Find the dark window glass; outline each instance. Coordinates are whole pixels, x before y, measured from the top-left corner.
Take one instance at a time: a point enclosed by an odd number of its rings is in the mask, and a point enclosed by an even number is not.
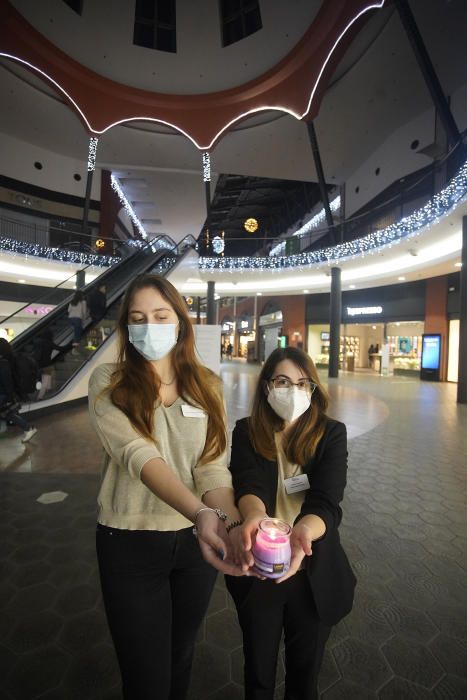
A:
[[[82,13],[83,0],[64,0],[65,3],[73,10],[78,14],[81,15]]]
[[[175,0],[136,0],[133,43],[140,46],[175,53],[176,51],[176,15]]]
[[[136,0],[135,13],[135,18],[138,18],[140,20],[146,20],[152,22],[154,22],[156,14],[156,4],[155,0]]]
[[[252,34],[262,28],[262,23],[258,0],[220,0],[220,9],[223,46],[227,46],[240,40]]]

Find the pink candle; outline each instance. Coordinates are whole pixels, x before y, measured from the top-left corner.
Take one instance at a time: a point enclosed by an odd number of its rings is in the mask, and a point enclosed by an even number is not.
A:
[[[285,574],[289,569],[291,556],[290,539],[291,527],[284,521],[274,518],[266,518],[261,521],[256,536],[256,540],[253,546],[252,551],[255,562],[255,567],[256,571],[266,577],[271,579],[278,578]]]

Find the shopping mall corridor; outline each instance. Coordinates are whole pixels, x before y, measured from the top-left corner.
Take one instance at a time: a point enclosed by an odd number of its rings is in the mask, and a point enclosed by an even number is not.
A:
[[[349,372],[329,382],[332,415],[347,423],[350,435],[348,484],[343,507],[342,539],[359,581],[353,612],[336,627],[329,642],[320,680],[321,696],[326,700],[409,699],[466,700],[467,686],[467,406],[456,405],[456,385]],[[92,433],[85,405],[36,419],[38,434],[25,446],[14,428],[1,436],[0,507],[1,530],[0,639],[1,697],[10,700],[119,700],[118,671],[102,611],[94,550],[95,499],[99,480],[100,446]],[[243,698],[241,638],[233,607],[220,576],[200,633],[192,679],[191,700],[239,700]],[[258,368],[233,361],[222,365],[230,427],[247,412]],[[283,698],[284,663],[279,659],[276,698]],[[38,502],[40,495],[52,493],[51,503]]]

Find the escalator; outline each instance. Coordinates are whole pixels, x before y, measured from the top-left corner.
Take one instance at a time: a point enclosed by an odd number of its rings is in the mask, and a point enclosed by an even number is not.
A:
[[[83,389],[73,390],[71,385],[76,385],[79,375],[87,385],[87,377],[95,364],[97,355],[105,358],[105,350],[113,346],[113,334],[122,296],[129,283],[136,275],[147,272],[166,275],[192,245],[183,240],[181,244],[159,248],[154,252],[153,242],[145,247],[136,251],[100,275],[89,284],[81,288],[86,298],[95,288],[105,285],[107,305],[105,315],[95,324],[89,319],[84,325],[82,341],[76,348],[72,346],[73,330],[68,319],[68,306],[74,294],[74,289],[48,314],[34,323],[15,338],[12,342],[13,352],[31,355],[38,359],[45,336],[52,350],[49,364],[41,370],[42,386],[28,396],[27,402],[23,400],[23,411],[33,411],[77,398],[76,393],[83,395]],[[43,297],[37,303],[44,303]],[[99,363],[108,360],[102,358]]]

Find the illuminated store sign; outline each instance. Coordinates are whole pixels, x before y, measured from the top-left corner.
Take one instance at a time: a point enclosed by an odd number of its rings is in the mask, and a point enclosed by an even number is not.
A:
[[[369,315],[382,314],[383,310],[382,306],[375,306],[371,307],[346,307],[348,316],[356,316]]]

